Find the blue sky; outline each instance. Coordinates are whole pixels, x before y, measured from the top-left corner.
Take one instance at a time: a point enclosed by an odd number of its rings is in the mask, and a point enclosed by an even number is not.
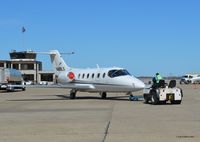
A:
[[[117,66],[127,68],[129,72],[137,76],[155,75],[155,72],[160,72],[163,76],[174,75],[181,75],[190,72],[200,72],[199,54],[200,52],[200,1],[196,0],[168,0],[164,1],[156,0],[141,0],[139,1],[133,0],[46,0],[7,0],[0,3],[0,59],[10,59],[8,54],[13,48],[18,51],[30,49],[37,51],[48,51],[52,49],[56,49],[62,52],[68,52],[73,51],[77,54],[70,56],[65,56],[64,59],[71,67],[95,67],[97,63],[101,67]],[[38,60],[44,61],[44,68],[50,70],[51,68],[49,57],[39,55]],[[21,29],[25,25],[26,31],[23,35]],[[23,37],[24,35],[24,47],[23,44]]]

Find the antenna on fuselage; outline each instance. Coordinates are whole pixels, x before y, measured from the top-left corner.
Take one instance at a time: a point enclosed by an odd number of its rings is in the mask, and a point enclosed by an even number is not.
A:
[[[97,65],[96,63],[97,69],[101,69],[100,68],[98,64]]]

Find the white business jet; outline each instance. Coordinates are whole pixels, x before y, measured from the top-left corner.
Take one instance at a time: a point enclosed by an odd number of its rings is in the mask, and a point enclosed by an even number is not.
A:
[[[56,78],[56,82],[59,86],[63,88],[67,88],[71,89],[70,94],[70,99],[75,99],[77,91],[84,92],[99,92],[101,96],[102,99],[106,99],[107,96],[107,92],[124,92],[128,94],[131,94],[131,92],[138,91],[144,88],[145,84],[140,80],[131,75],[130,75],[128,71],[122,68],[117,67],[107,68],[99,68],[99,67],[91,69],[78,69],[72,68],[66,65],[66,64],[61,56],[62,52],[61,54],[56,50],[51,50],[49,54],[50,54],[51,62],[55,70]]]

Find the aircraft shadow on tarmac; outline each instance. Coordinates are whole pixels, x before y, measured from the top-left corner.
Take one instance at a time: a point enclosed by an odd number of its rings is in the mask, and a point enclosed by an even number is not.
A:
[[[89,100],[93,99],[96,100],[108,100],[123,101],[131,101],[126,97],[128,96],[122,96],[108,97],[105,99],[101,99],[100,97],[96,96],[80,96],[82,97],[78,96],[77,96],[75,100],[84,100],[88,99]],[[56,95],[56,96],[61,98],[70,99],[69,96],[63,95]]]
[[[130,101],[128,97],[129,96],[120,96],[108,97],[105,99],[101,99],[100,97],[96,96],[77,96],[76,99],[73,100],[87,100],[87,99],[90,100],[98,100],[107,101],[105,100],[114,101]],[[29,99],[21,99],[7,100],[8,101],[20,101],[18,102],[23,101],[45,101],[60,100],[71,100],[73,99],[70,99],[68,95],[52,95],[50,96],[55,96],[59,98],[45,98]],[[139,100],[137,101],[141,101],[143,100]]]

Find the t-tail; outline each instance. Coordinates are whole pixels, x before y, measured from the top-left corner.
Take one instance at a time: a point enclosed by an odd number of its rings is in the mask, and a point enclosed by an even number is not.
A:
[[[51,62],[52,64],[54,69],[58,72],[60,72],[68,70],[69,68],[66,64],[61,55],[58,51],[59,50],[51,50],[50,53]]]

